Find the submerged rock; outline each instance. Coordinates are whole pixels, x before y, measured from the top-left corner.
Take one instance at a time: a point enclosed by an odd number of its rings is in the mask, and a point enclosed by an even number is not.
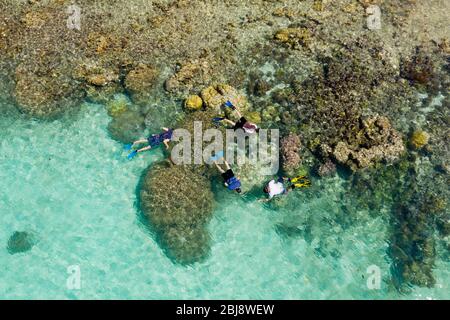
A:
[[[294,28],[286,28],[279,30],[275,33],[274,38],[276,41],[280,42],[293,49],[298,49],[302,47],[308,47],[311,42],[311,32],[308,28],[302,27]]]
[[[129,72],[125,78],[124,84],[127,91],[129,92],[134,103],[139,104],[146,104],[149,99],[151,95],[151,90],[154,88],[158,78],[159,73],[157,69],[152,66],[144,64],[140,64]]]
[[[185,95],[191,93],[195,88],[200,86],[207,85],[209,81],[209,63],[205,60],[194,60],[185,63],[181,66],[179,70],[165,82],[165,89],[169,92],[180,95]]]
[[[7,244],[7,249],[10,254],[22,253],[31,250],[35,243],[35,240],[32,234],[29,233],[24,231],[15,231],[10,237]]]
[[[207,228],[201,227],[169,227],[161,232],[160,237],[161,244],[167,255],[175,261],[182,264],[190,264],[204,260],[208,255],[210,251],[210,244],[211,238]]]
[[[127,96],[122,94],[121,94],[114,96],[114,99],[108,101],[106,108],[109,115],[114,118],[120,115],[126,111],[129,110],[131,105],[129,100]]]
[[[17,107],[23,112],[31,116],[39,118],[51,118],[59,115],[65,111],[71,109],[80,101],[83,96],[83,90],[66,75],[64,70],[54,69],[50,70],[50,66],[38,66],[38,67],[22,64],[15,69],[15,85],[13,93]],[[49,61],[48,63],[54,63]]]
[[[112,138],[123,143],[129,143],[141,138],[144,132],[145,128],[145,119],[143,115],[138,111],[130,110],[126,110],[116,115],[108,125],[108,130]]]
[[[150,169],[144,179],[140,193],[141,207],[146,217],[157,233],[163,249],[167,251],[170,257],[174,257],[176,262],[183,263],[190,263],[200,260],[209,252],[209,236],[206,229],[206,225],[212,216],[214,199],[209,180],[193,172],[184,166],[170,166],[158,165]]]
[[[280,148],[282,164],[282,168],[284,172],[288,175],[293,176],[301,164],[301,158],[299,153],[301,146],[301,141],[299,136],[291,133],[287,136],[282,138],[280,142]]]
[[[389,121],[386,117],[377,116],[360,121],[360,128],[358,128],[348,136],[348,140],[338,142],[332,152],[334,159],[339,163],[347,166],[353,170],[369,167],[380,161],[392,162],[400,157],[405,150],[401,135],[392,127]]]
[[[325,161],[327,162],[321,164],[318,169],[317,172],[317,173],[320,177],[324,177],[333,175],[335,174],[337,169],[335,164],[330,160]]]

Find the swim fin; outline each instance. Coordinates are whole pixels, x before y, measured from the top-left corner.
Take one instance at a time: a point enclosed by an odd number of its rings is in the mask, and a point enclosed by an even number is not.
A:
[[[211,120],[216,123],[217,123],[225,119],[224,117],[216,117]]]
[[[225,106],[230,108],[234,110],[237,108],[228,100],[224,103]]]
[[[223,157],[224,156],[224,152],[222,151],[217,152],[214,156],[213,156],[209,158],[210,162],[216,161]]]
[[[127,159],[131,160],[132,159],[137,155],[138,151],[136,150],[132,151],[127,157]]]
[[[131,150],[131,149],[133,145],[134,144],[129,143],[131,144],[125,144],[124,146],[124,150]]]
[[[303,175],[290,179],[290,181],[292,184],[292,189],[298,188],[307,187],[311,186],[311,181],[304,175]]]
[[[302,180],[306,180],[304,179],[308,180],[308,178],[304,175],[303,175],[290,179],[290,182],[295,183]]]
[[[294,183],[293,186],[296,188],[308,187],[311,186],[311,182],[307,179],[306,179],[302,182],[298,183]]]

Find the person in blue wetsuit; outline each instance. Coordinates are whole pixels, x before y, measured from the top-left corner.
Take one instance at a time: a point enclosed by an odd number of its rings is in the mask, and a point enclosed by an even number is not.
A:
[[[235,112],[238,117],[238,121],[234,122],[226,118],[220,118],[222,117],[215,118],[212,120],[216,123],[222,121],[226,123],[230,124],[234,131],[235,130],[242,129],[245,133],[252,134],[259,131],[259,129],[257,125],[247,120],[241,113],[237,107],[233,105],[230,101],[226,101],[224,104],[225,106],[230,108]]]
[[[220,167],[216,160],[212,161],[214,163],[221,174],[223,179],[224,179],[224,185],[230,190],[234,191],[238,193],[241,193],[241,183],[238,177],[235,176],[227,161],[225,159],[224,161],[224,165],[225,163],[226,170]]]
[[[138,140],[133,143],[132,146],[133,147],[138,144],[148,143],[148,146],[135,150],[139,153],[140,152],[146,151],[158,146],[162,143],[165,145],[166,149],[169,149],[169,143],[172,139],[172,137],[174,129],[171,129],[163,127],[163,132],[159,134],[154,134],[145,139]]]

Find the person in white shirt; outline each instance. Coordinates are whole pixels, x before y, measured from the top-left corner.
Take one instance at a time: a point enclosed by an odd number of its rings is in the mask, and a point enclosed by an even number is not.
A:
[[[287,194],[290,190],[297,188],[305,187],[309,187],[311,184],[310,180],[305,176],[301,176],[291,179],[284,177],[279,177],[277,180],[273,179],[264,187],[264,192],[268,195],[268,199],[263,199],[260,201],[269,201],[275,197],[275,196]],[[285,187],[285,181],[289,181],[290,185]]]

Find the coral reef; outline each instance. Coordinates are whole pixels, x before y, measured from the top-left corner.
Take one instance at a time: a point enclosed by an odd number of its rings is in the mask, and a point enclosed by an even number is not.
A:
[[[16,231],[9,237],[7,245],[7,249],[10,254],[22,253],[31,250],[35,243],[35,240],[33,235],[27,232],[23,231]]]
[[[404,78],[409,80],[414,84],[431,86],[437,86],[437,73],[435,64],[432,58],[425,52],[424,48],[417,47],[413,56],[408,60],[404,59],[401,63],[401,71],[400,75]]]
[[[426,132],[422,130],[417,130],[412,133],[412,134],[409,142],[413,149],[420,149],[429,143],[430,135]]]
[[[410,192],[409,196],[403,201],[398,202],[394,208],[394,226],[395,230],[392,235],[392,239],[390,247],[394,265],[397,269],[401,278],[402,283],[410,283],[414,285],[430,287],[434,286],[435,282],[433,271],[436,256],[435,241],[432,230],[437,212],[443,209],[433,204],[437,199],[433,196],[427,193]]]
[[[317,170],[317,174],[321,177],[331,176],[332,175],[336,173],[336,166],[331,160],[327,160],[326,162],[321,164],[318,168]]]
[[[284,44],[293,49],[298,49],[302,47],[308,47],[311,41],[311,32],[308,28],[302,27],[297,28],[293,27],[291,28],[285,28],[277,31],[274,36],[274,39]]]
[[[53,68],[52,64],[57,64],[56,57],[46,57],[44,62],[39,66],[25,64],[21,64],[16,68],[14,73],[15,85],[13,95],[18,108],[23,112],[37,118],[52,118],[73,107],[82,100],[83,93],[76,84],[67,80],[68,77],[64,70],[57,68]]]
[[[437,254],[436,250],[437,236],[435,229],[441,230],[450,217],[447,203],[448,191],[444,187],[447,182],[442,174],[432,174],[432,181],[422,178],[424,171],[423,164],[412,155],[405,156],[393,166],[382,166],[361,172],[353,176],[353,182],[350,197],[355,197],[357,203],[362,207],[367,207],[376,212],[392,213],[385,218],[390,222],[390,242],[389,254],[393,262],[392,275],[393,284],[401,291],[407,290],[408,284],[427,287],[432,287],[435,282],[433,271]],[[439,236],[444,240],[445,232]],[[440,194],[435,194],[438,189]]]
[[[175,261],[182,264],[191,264],[202,260],[209,255],[211,238],[207,229],[203,227],[196,227],[168,227],[161,232],[160,237],[161,244],[168,256]]]
[[[197,95],[192,95],[187,98],[186,99],[184,105],[185,109],[189,111],[194,111],[199,110],[201,109],[203,105],[203,101],[202,98]]]
[[[152,91],[151,91],[155,86],[159,73],[153,66],[143,64],[139,64],[127,74],[124,81],[125,87],[134,103],[139,104],[145,104],[147,103]]]
[[[348,141],[339,141],[333,149],[332,154],[335,160],[339,163],[349,166],[353,171],[361,168],[366,168],[382,160],[387,162],[391,162],[399,158],[405,150],[401,136],[396,130],[392,128],[389,120],[385,117],[374,117],[366,120],[360,120],[360,129],[356,129],[356,135],[348,136]]]
[[[111,100],[109,100],[106,106],[108,114],[112,117],[114,118],[118,116],[131,108],[131,105],[129,100],[127,96],[122,94],[118,94]]]
[[[168,79],[165,83],[165,89],[170,92],[176,94],[181,95],[185,95],[190,93],[198,87],[203,86],[208,84],[209,74],[208,75],[209,66],[207,61],[203,60],[195,60],[184,63],[175,74]]]
[[[190,263],[201,260],[209,251],[209,236],[206,229],[206,225],[211,217],[214,201],[210,183],[207,179],[195,173],[183,166],[173,166],[157,165],[150,169],[144,178],[140,193],[140,201],[143,212],[156,231],[164,249],[180,263]],[[192,197],[193,190],[195,190],[196,196]]]
[[[202,121],[203,130],[214,127],[211,118],[224,114],[234,120],[231,110],[220,107],[227,100],[231,100],[249,120],[267,127],[278,128],[287,139],[282,141],[283,165],[286,171],[305,171],[315,167],[319,176],[332,175],[339,164],[352,169],[349,188],[359,195],[361,207],[373,209],[386,205],[393,208],[392,260],[406,282],[427,286],[433,284],[431,271],[434,261],[434,220],[443,234],[448,234],[448,215],[438,212],[433,219],[425,215],[443,205],[439,200],[428,201],[435,194],[446,193],[445,184],[433,182],[449,179],[449,102],[447,90],[449,83],[447,14],[450,2],[402,0],[382,1],[375,0],[343,1],[252,1],[248,2],[191,0],[155,1],[146,7],[134,1],[76,0],[83,9],[81,30],[68,28],[66,7],[71,1],[23,1],[1,0],[0,18],[0,94],[15,101],[19,110],[31,116],[47,119],[76,108],[84,98],[104,104],[112,120],[108,127],[111,136],[121,142],[129,142],[142,136],[146,129],[153,132],[163,125],[187,128],[192,134],[194,121]],[[207,254],[209,237],[204,226],[212,211],[206,203],[213,198],[209,191],[198,200],[178,195],[178,189],[162,194],[169,188],[179,188],[189,195],[187,181],[191,179],[205,190],[211,190],[204,179],[218,176],[217,171],[208,165],[164,169],[174,176],[167,177],[157,168],[149,173],[150,188],[169,203],[150,208],[151,195],[143,191],[146,212],[160,212],[148,217],[159,232],[162,245],[175,260],[196,261]],[[374,4],[382,6],[383,29],[375,31],[367,29],[365,9]],[[244,186],[256,186],[259,182],[258,167],[245,166],[236,170],[242,177]],[[427,182],[432,186],[420,186],[403,199],[395,199],[387,193],[396,194],[408,189],[403,182],[410,174],[414,176],[412,185]],[[300,233],[294,223],[281,228],[287,233],[308,235],[307,227]],[[426,132],[417,130],[410,136],[408,156],[402,138],[417,128],[426,128]],[[301,160],[294,139],[289,134],[301,136]],[[181,120],[176,106],[184,107],[187,114]],[[443,95],[442,106],[431,101]],[[247,90],[248,98],[235,88]],[[187,208],[196,214],[182,215]],[[157,182],[152,177],[166,177]],[[129,95],[133,104],[122,93]]]
[[[290,134],[281,139],[280,144],[281,162],[283,171],[288,175],[293,176],[301,164],[301,158],[299,153],[301,146],[301,141],[299,136],[294,134]]]
[[[220,84],[204,88],[201,92],[201,96],[206,107],[214,110],[218,113],[220,111],[222,106],[227,100],[231,101],[234,105],[238,106],[241,112],[246,112],[249,107],[249,103],[244,95],[240,93],[236,89],[229,85],[225,84]],[[225,111],[232,113],[227,110]]]

